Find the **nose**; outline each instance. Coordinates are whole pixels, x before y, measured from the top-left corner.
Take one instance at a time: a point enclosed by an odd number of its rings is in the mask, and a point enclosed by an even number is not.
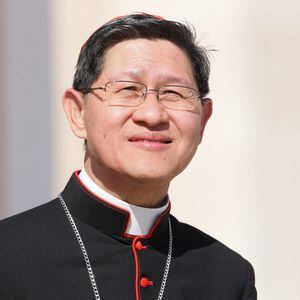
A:
[[[148,90],[147,93],[144,98],[144,102],[135,108],[135,109],[132,115],[132,120],[135,122],[140,123],[144,123],[145,125],[150,127],[154,127],[161,124],[165,124],[169,122],[169,117],[168,113],[164,107],[161,104],[158,99],[157,91],[155,90]]]

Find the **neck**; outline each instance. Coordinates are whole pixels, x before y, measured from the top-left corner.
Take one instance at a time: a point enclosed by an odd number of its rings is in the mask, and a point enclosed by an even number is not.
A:
[[[143,182],[142,180],[128,177],[116,174],[112,174],[107,171],[105,172],[102,168],[96,167],[92,164],[90,159],[86,157],[84,165],[86,172],[93,181],[100,187],[107,192],[115,197],[133,205],[150,208],[154,208],[162,206],[168,191],[169,183],[157,182]]]

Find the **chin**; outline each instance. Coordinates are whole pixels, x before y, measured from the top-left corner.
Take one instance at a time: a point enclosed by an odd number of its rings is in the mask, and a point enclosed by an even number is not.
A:
[[[147,184],[151,183],[156,184],[164,184],[169,183],[172,179],[172,178],[176,176],[177,175],[172,172],[161,172],[161,170],[153,169],[148,170],[143,169],[143,170],[133,172],[129,174],[128,175],[132,178],[133,178],[140,183],[147,183]]]

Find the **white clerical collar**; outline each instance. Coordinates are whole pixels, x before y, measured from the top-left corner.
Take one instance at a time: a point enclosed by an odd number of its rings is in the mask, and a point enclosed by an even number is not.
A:
[[[105,191],[100,187],[91,179],[83,167],[81,172],[79,173],[79,177],[82,182],[88,189],[99,197],[112,204],[120,207],[130,212],[130,216],[129,221],[127,228],[126,233],[132,235],[147,235],[158,217],[168,208],[169,203],[169,199],[162,207],[156,208],[150,208],[140,207],[126,202],[117,198]]]

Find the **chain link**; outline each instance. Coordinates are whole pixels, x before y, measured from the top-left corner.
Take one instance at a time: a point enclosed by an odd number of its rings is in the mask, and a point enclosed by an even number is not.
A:
[[[171,224],[170,219],[168,219],[169,229],[169,243],[167,259],[165,268],[161,285],[159,293],[157,300],[161,300],[163,296],[167,280],[170,266],[171,264],[172,253],[173,237]]]
[[[59,195],[59,199],[73,230],[80,247],[82,253],[84,258],[88,273],[93,290],[95,297],[96,300],[101,300],[93,272],[90,262],[89,257],[79,232],[72,216],[71,215],[69,210],[66,204],[61,195]]]

